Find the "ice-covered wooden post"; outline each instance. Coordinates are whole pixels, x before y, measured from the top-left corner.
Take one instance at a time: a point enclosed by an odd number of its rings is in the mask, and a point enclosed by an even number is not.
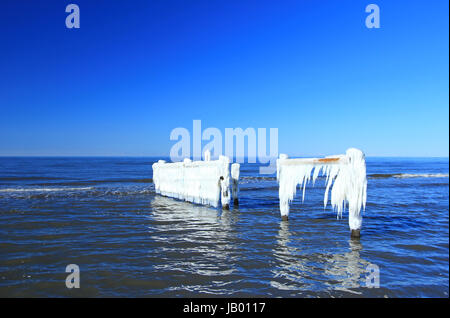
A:
[[[220,156],[218,160],[212,161],[209,153],[205,153],[205,161],[192,161],[186,158],[183,162],[169,163],[161,160],[152,165],[153,171],[153,179],[156,193],[166,196],[176,198],[187,201],[217,207],[220,200],[224,209],[229,208],[230,197],[229,193],[230,177],[230,161],[228,157]]]
[[[234,206],[238,206],[239,205],[238,194],[238,186],[240,170],[240,164],[236,163],[235,163],[231,165],[231,169],[232,189],[232,194],[234,202]]]
[[[230,201],[229,182],[228,180],[228,183],[222,175],[220,178],[220,186],[221,198],[222,208],[225,210],[229,210]]]
[[[297,185],[300,185],[303,192],[303,200],[305,193],[306,183],[310,181],[312,172],[312,180],[314,184],[320,172],[326,176],[326,188],[324,198],[324,206],[326,207],[328,200],[328,195],[331,185],[331,204],[340,217],[347,204],[349,211],[349,223],[352,237],[359,237],[362,224],[361,208],[365,209],[367,184],[365,157],[362,151],[353,148],[347,150],[345,155],[339,155],[323,158],[289,159],[287,155],[281,154],[277,162],[277,178],[279,185],[280,212],[283,220],[287,220],[289,215],[289,205],[296,193]]]

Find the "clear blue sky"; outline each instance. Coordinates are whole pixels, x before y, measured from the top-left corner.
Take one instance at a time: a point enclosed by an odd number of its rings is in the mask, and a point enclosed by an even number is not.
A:
[[[174,142],[169,140],[170,131],[177,126],[192,129],[192,119],[201,119],[204,128],[279,127],[279,151],[293,155],[324,155],[344,152],[348,147],[359,147],[370,156],[448,156],[449,150],[449,40],[448,1],[383,1],[379,0],[313,1],[232,1],[228,0],[186,1],[102,1],[98,0],[44,1],[11,0],[0,3],[0,155],[167,155]],[[381,29],[365,28],[365,6],[371,3],[377,3],[381,10]],[[70,3],[78,4],[81,11],[81,29],[65,28],[65,6]]]

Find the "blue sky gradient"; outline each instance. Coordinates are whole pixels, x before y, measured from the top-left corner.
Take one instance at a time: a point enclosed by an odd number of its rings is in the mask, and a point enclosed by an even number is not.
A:
[[[449,40],[448,1],[312,1],[215,1],[121,1],[36,1],[12,0],[2,2],[0,14],[0,155],[168,155],[173,142],[169,138],[171,130],[177,127],[192,129],[193,119],[201,119],[203,128],[216,127],[223,131],[227,127],[279,128],[279,152],[303,156],[343,153],[349,147],[359,147],[369,156],[449,156]],[[65,6],[70,3],[78,3],[81,13],[81,29],[65,28]],[[381,29],[367,29],[365,6],[375,2],[381,9]]]

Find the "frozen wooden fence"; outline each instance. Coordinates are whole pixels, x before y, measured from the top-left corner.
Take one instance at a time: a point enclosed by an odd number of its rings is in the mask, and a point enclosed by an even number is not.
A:
[[[153,179],[156,193],[166,196],[175,198],[195,203],[217,207],[220,201],[224,209],[229,209],[230,201],[230,161],[228,157],[220,156],[218,160],[211,161],[209,152],[205,152],[205,161],[193,161],[186,159],[182,162],[170,163],[166,163],[163,159],[152,165],[153,171]],[[237,180],[236,181],[236,192],[234,187],[235,178],[233,178],[233,195],[236,202],[237,198]],[[237,168],[237,179],[239,178],[239,166],[232,165],[235,176]]]
[[[365,209],[367,184],[365,157],[362,151],[353,148],[347,150],[345,155],[339,155],[323,158],[289,159],[287,155],[281,154],[277,162],[277,178],[279,185],[279,195],[281,216],[283,220],[287,220],[289,215],[289,205],[294,198],[298,184],[303,192],[302,200],[304,200],[306,185],[311,179],[311,173],[313,185],[321,171],[326,177],[326,188],[324,198],[324,206],[326,207],[328,200],[328,195],[331,187],[331,204],[337,212],[338,216],[342,216],[342,212],[348,205],[349,213],[349,224],[352,237],[359,237],[362,224],[361,207]]]

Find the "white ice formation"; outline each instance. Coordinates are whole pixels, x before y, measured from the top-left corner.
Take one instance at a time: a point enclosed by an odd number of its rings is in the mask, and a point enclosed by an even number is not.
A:
[[[237,203],[238,201],[238,193],[239,189],[238,187],[240,171],[240,164],[236,163],[235,163],[231,165],[231,169],[232,187],[232,195],[234,199],[234,202]]]
[[[367,184],[365,157],[363,152],[355,148],[351,148],[347,150],[345,155],[340,155],[323,158],[301,159],[288,159],[287,155],[281,154],[277,162],[277,178],[279,185],[279,189],[280,211],[282,216],[289,216],[289,205],[294,198],[298,184],[303,193],[302,199],[304,200],[306,185],[312,178],[313,185],[321,172],[326,178],[326,188],[324,198],[324,207],[326,207],[328,200],[328,195],[331,187],[331,203],[339,218],[347,205],[349,210],[349,225],[351,230],[360,230],[362,223],[361,208],[365,209]]]
[[[218,160],[210,160],[210,153],[205,153],[205,161],[192,161],[186,158],[183,162],[169,163],[161,160],[152,165],[153,171],[153,179],[156,193],[166,196],[175,198],[195,203],[217,207],[221,199],[222,206],[229,205],[230,199],[229,191],[230,181],[230,161],[228,157],[220,156]]]

